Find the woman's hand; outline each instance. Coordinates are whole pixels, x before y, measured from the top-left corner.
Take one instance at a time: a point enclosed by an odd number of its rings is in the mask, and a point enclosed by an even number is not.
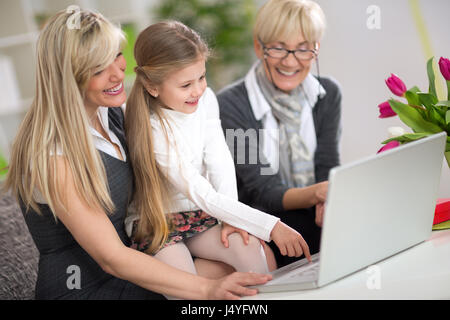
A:
[[[315,211],[316,209],[315,223],[320,227],[322,227],[325,207],[325,202],[327,197],[328,189],[328,181],[325,181],[320,183],[316,184],[315,194],[316,202],[317,200]]]
[[[278,221],[272,230],[271,235],[272,239],[280,250],[280,252],[283,256],[287,255],[290,257],[298,257],[304,254],[307,259],[311,262],[311,257],[309,247],[306,242],[303,238],[299,233],[282,222]]]
[[[228,236],[231,234],[236,232],[241,234],[242,237],[245,245],[248,245],[249,241],[249,235],[247,231],[234,227],[222,221],[221,240],[222,242],[227,249],[229,247]],[[262,245],[264,245],[264,241],[260,239],[259,239]]]
[[[314,195],[316,199],[316,203],[323,203],[326,201],[328,190],[328,181],[323,181],[325,182],[317,183],[315,186],[315,190]]]
[[[265,284],[268,281],[272,279],[272,275],[267,274],[245,273],[237,272],[232,273],[232,274],[217,280],[210,280],[207,287],[206,299],[211,300],[237,300],[244,296],[252,296],[258,293],[258,289],[247,288],[246,286]]]
[[[315,210],[316,210],[315,221],[316,225],[320,227],[322,227],[323,221],[324,212],[325,208],[325,204],[321,202],[317,204]]]

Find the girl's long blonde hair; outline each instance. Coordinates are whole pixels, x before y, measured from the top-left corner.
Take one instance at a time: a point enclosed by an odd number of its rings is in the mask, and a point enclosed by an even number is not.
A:
[[[36,83],[36,94],[30,108],[27,112],[12,146],[9,170],[4,189],[11,189],[15,196],[23,202],[27,209],[31,206],[36,212],[41,213],[34,194],[37,189],[49,205],[54,214],[56,207],[66,209],[66,202],[63,198],[63,191],[58,189],[55,160],[58,150],[62,152],[69,170],[72,172],[77,193],[89,206],[105,210],[109,213],[113,212],[114,205],[110,197],[105,171],[100,155],[94,146],[89,129],[89,120],[84,103],[85,90],[90,79],[96,72],[104,69],[114,61],[125,39],[119,27],[113,25],[100,14],[88,11],[81,11],[77,13],[69,13],[63,10],[51,18],[42,31],[37,42]],[[73,26],[73,20],[80,23]]]
[[[197,33],[180,22],[174,21],[164,21],[150,26],[141,32],[135,44],[134,53],[137,65],[136,69],[136,79],[127,101],[125,127],[131,161],[134,172],[135,182],[135,190],[134,199],[139,216],[139,222],[135,236],[136,241],[140,241],[147,237],[151,237],[151,242],[148,252],[152,253],[159,249],[168,237],[169,229],[165,214],[167,195],[166,181],[163,174],[157,166],[153,150],[152,128],[150,122],[150,115],[155,114],[165,129],[165,120],[161,112],[162,102],[149,94],[146,87],[162,84],[169,73],[187,66],[195,62],[201,57],[206,59],[209,53],[208,47]]]

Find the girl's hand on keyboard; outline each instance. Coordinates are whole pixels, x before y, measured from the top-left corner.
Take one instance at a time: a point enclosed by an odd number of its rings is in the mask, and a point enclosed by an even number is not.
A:
[[[299,233],[282,222],[278,221],[272,230],[271,235],[272,239],[280,250],[280,252],[283,256],[287,255],[290,257],[300,257],[303,253],[308,260],[311,261],[311,257],[309,247],[306,242],[303,238]]]

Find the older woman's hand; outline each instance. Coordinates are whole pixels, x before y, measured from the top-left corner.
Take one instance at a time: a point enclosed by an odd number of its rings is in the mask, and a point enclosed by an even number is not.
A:
[[[325,182],[322,182],[315,184],[315,190],[314,194],[316,199],[316,203],[323,203],[326,201],[328,190],[328,181],[323,181]]]
[[[315,185],[315,190],[316,206],[315,211],[316,209],[315,223],[320,227],[322,227],[324,214],[325,206],[325,202],[327,197],[328,189],[328,185],[329,185],[328,181],[324,181]]]
[[[319,203],[316,205],[316,209],[315,222],[317,226],[322,227],[323,223],[323,221],[325,205],[324,203]]]

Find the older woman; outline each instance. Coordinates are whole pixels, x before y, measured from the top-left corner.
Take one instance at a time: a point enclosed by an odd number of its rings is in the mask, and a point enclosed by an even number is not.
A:
[[[218,95],[222,125],[235,160],[240,201],[275,215],[302,234],[309,245],[311,253],[317,252],[319,248],[323,211],[328,185],[326,181],[330,169],[339,164],[338,142],[340,137],[341,95],[338,85],[331,79],[312,75],[310,71],[314,63],[318,66],[317,58],[321,40],[325,27],[325,17],[319,5],[309,0],[269,0],[258,12],[254,29],[254,49],[258,60],[244,78],[223,89]],[[294,258],[282,257],[277,248],[270,243],[279,267],[291,262]],[[244,143],[235,143],[237,139],[246,139]],[[253,155],[258,155],[257,161],[252,161]],[[248,161],[242,161],[248,154]],[[246,138],[256,136],[256,140]]]

